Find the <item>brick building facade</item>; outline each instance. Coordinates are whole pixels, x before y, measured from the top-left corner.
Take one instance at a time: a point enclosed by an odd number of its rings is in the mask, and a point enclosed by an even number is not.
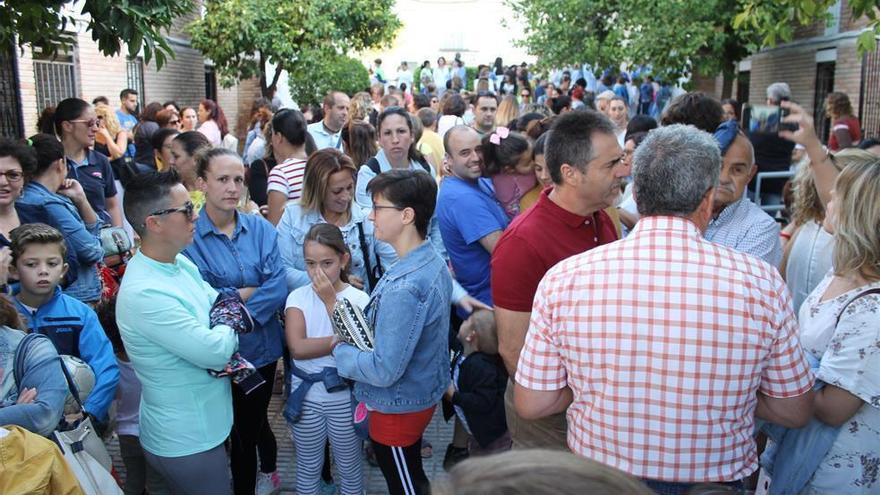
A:
[[[800,104],[814,115],[817,129],[823,136],[828,133],[828,127],[823,106],[825,96],[832,91],[844,92],[850,97],[854,111],[861,122],[865,137],[880,137],[880,48],[872,53],[859,56],[856,49],[856,39],[868,25],[868,18],[853,19],[847,0],[840,0],[830,10],[835,19],[829,26],[821,22],[798,28],[792,41],[775,47],[761,50],[739,64],[739,76],[734,86],[734,97],[743,102],[763,103],[766,98],[766,89],[769,84],[779,81],[788,82],[792,91],[792,99]],[[715,93],[720,96],[720,77],[715,86]]]
[[[218,87],[210,62],[191,46],[185,26],[196,18],[199,11],[198,6],[191,15],[176,19],[165,37],[174,51],[174,58],[169,57],[161,70],[156,69],[155,60],[145,65],[142,57],[130,58],[126,56],[107,57],[100,53],[96,44],[85,29],[86,23],[81,19],[71,28],[77,30],[76,43],[70,52],[50,59],[27,47],[13,50],[17,68],[18,88],[23,134],[28,135],[36,132],[36,122],[44,106],[57,104],[63,98],[78,97],[90,102],[97,96],[106,96],[114,108],[119,105],[118,96],[121,90],[129,87],[139,90],[141,105],[155,101],[162,103],[173,99],[180,106],[197,106],[200,100],[207,97],[214,98],[225,112],[231,131],[243,142],[252,100],[260,95],[257,81],[244,81],[231,88]],[[12,134],[4,125],[3,135]]]

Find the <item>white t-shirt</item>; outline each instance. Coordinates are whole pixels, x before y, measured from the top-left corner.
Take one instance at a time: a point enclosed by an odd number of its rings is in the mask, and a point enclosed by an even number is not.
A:
[[[301,197],[306,161],[298,158],[291,158],[274,167],[270,172],[268,178],[267,191],[277,191],[287,196],[288,201],[297,200]]]
[[[334,334],[331,321],[324,304],[309,284],[295,290],[287,297],[286,308],[296,308],[302,310],[306,326],[306,338],[330,337]],[[345,390],[328,394],[322,382],[314,383],[306,396],[306,400],[313,402],[333,402],[350,400],[350,392]],[[308,374],[321,372],[324,367],[336,367],[335,358],[331,355],[302,360],[293,360],[295,365]],[[350,285],[337,294],[337,299],[346,298],[353,304],[364,310],[369,301],[369,296],[364,292]],[[291,390],[295,390],[302,381],[292,374],[291,379]]]

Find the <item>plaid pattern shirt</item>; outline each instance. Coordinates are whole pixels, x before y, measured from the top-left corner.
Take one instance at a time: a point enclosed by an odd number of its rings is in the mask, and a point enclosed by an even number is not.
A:
[[[553,267],[543,279],[536,294],[530,324],[515,380],[525,388],[542,391],[571,387],[574,399],[567,412],[569,448],[576,453],[646,479],[681,482],[735,481],[757,470],[756,446],[752,438],[757,391],[772,397],[792,397],[808,392],[813,381],[797,336],[796,321],[786,286],[776,270],[760,260],[704,240],[693,222],[673,217],[647,217],[640,220],[630,237],[570,258]]]

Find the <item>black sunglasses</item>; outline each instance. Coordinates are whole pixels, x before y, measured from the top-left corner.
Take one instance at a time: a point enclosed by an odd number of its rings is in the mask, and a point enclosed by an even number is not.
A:
[[[152,212],[149,216],[162,216],[175,213],[184,213],[188,220],[192,220],[194,213],[195,209],[194,205],[191,201],[187,201],[183,206],[179,207],[165,209]]]

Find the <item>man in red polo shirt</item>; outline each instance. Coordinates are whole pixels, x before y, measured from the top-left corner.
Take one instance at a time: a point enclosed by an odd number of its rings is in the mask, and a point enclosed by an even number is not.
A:
[[[544,191],[535,205],[515,219],[500,238],[492,254],[491,269],[491,288],[497,324],[500,354],[511,377],[515,376],[516,368],[528,328],[533,301],[539,282],[548,270],[561,260],[618,239],[612,219],[602,210],[614,204],[620,193],[623,181],[630,173],[630,168],[623,160],[623,152],[615,136],[615,127],[607,117],[595,111],[570,112],[556,119],[546,144],[545,159],[554,185]],[[513,405],[513,384],[507,388],[506,403],[508,425],[516,448],[566,448],[566,428],[564,413],[533,421],[524,420],[516,415]]]

